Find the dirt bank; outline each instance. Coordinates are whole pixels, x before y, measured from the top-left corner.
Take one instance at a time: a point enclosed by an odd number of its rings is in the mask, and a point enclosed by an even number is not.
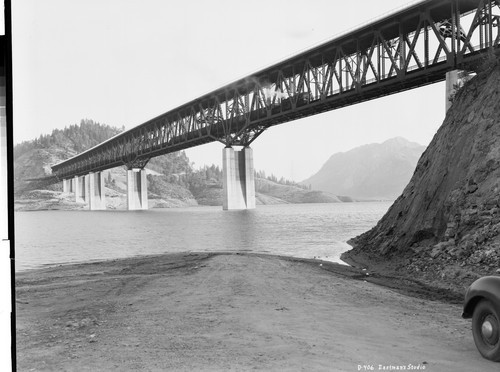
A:
[[[413,176],[401,195],[374,228],[350,241],[354,248],[343,255],[344,259],[379,268],[384,264],[397,275],[412,278],[443,288],[462,292],[477,278],[488,275],[500,275],[500,71],[500,56],[490,55],[478,69],[478,74],[458,91],[443,123],[419,161]]]
[[[164,370],[187,371],[261,370],[320,371],[357,371],[365,365],[375,367],[410,366],[431,371],[498,371],[498,365],[482,359],[475,349],[470,330],[470,322],[460,318],[461,305],[436,300],[441,294],[411,282],[394,282],[389,278],[341,265],[311,260],[302,260],[265,255],[230,253],[218,254],[192,253],[155,256],[58,267],[19,273],[16,278],[17,338],[18,371],[97,371]],[[396,290],[374,284],[370,281],[393,286]]]

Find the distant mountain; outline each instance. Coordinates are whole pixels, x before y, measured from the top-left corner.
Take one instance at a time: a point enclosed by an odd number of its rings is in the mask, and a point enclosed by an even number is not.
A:
[[[426,147],[400,137],[396,137],[379,144],[377,143],[364,145],[345,152],[333,154],[318,172],[301,183],[306,185],[310,185],[313,189],[331,193],[335,195],[348,195],[356,199],[383,199],[394,200],[400,195],[412,176],[418,160]]]

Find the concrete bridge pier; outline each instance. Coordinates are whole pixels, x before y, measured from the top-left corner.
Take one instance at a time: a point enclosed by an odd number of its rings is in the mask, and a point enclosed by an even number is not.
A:
[[[256,204],[255,199],[255,185],[253,159],[253,150],[249,147],[244,147],[241,151],[236,151],[229,146],[223,149],[223,210],[248,209],[254,209]]]
[[[128,210],[144,210],[148,209],[147,183],[146,170],[138,168],[127,169],[127,204]]]
[[[84,177],[89,180],[85,183],[88,185],[88,202],[90,210],[106,210],[105,198],[104,181],[104,176],[103,172],[99,172],[93,173],[92,172]]]
[[[446,89],[445,87],[446,93],[446,113],[453,103],[450,99],[455,94],[456,90],[456,86],[459,82],[459,75],[460,71],[458,70],[453,70],[446,73]]]
[[[63,193],[68,193],[72,192],[72,179],[63,179]]]
[[[75,197],[75,202],[82,203],[84,203],[88,201],[88,191],[89,187],[88,186],[88,179],[84,176],[75,176],[74,180],[74,184],[75,188],[74,187]]]

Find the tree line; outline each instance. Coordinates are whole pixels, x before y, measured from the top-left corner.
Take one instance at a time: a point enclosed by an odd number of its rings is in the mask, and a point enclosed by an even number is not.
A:
[[[43,134],[31,141],[24,141],[14,147],[14,159],[34,149],[47,149],[54,145],[73,150],[78,153],[86,150],[104,141],[121,132],[125,129],[122,125],[121,129],[104,124],[101,124],[88,119],[82,119],[79,124],[74,124],[62,129],[54,129],[51,134]]]

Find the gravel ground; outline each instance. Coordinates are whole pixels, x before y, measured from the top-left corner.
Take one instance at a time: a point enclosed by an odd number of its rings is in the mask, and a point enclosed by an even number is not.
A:
[[[447,295],[411,282],[404,282],[347,266],[318,261],[245,253],[191,253],[141,257],[74,265],[67,265],[16,274],[17,367],[19,371],[229,371],[253,370],[272,371],[344,371],[391,370],[462,371],[498,371],[498,364],[485,361],[475,349],[470,329],[470,321],[461,319],[461,307],[455,295]]]

